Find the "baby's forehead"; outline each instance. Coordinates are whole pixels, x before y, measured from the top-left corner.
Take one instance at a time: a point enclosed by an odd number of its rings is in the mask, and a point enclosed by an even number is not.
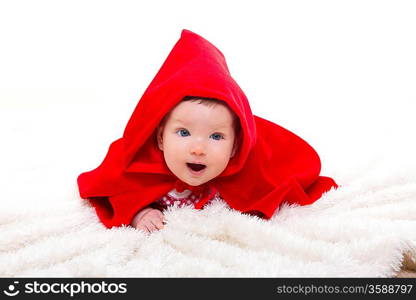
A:
[[[199,124],[204,123],[205,125],[220,126],[229,126],[233,123],[234,114],[226,105],[218,104],[212,106],[208,106],[200,103],[192,102],[188,102],[186,101],[181,103],[175,107],[165,116],[165,120],[171,123],[181,123],[185,125],[194,124]]]
[[[232,120],[221,121],[217,119],[200,119],[185,117],[180,118],[176,117],[177,118],[173,117],[169,122],[173,125],[194,126],[198,126],[203,125],[204,127],[216,129],[214,128],[223,128],[223,129],[232,127]]]

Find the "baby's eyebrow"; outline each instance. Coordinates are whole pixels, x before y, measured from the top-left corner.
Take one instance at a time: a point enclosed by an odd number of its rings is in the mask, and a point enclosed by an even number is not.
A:
[[[222,123],[217,126],[213,127],[215,131],[216,130],[227,130],[230,126],[231,125],[227,124]]]
[[[216,131],[226,131],[226,130],[229,126],[227,125],[221,124],[218,126],[216,126],[211,130]],[[181,123],[183,125],[188,125],[188,123],[187,122],[180,119],[173,119],[173,122]]]
[[[174,119],[173,122],[177,123],[181,123],[181,124],[185,125],[188,123],[180,119]]]

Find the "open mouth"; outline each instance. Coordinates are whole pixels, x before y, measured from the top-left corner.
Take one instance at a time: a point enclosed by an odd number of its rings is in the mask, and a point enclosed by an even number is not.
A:
[[[187,163],[188,168],[189,168],[193,171],[198,172],[206,168],[206,165],[201,164]]]

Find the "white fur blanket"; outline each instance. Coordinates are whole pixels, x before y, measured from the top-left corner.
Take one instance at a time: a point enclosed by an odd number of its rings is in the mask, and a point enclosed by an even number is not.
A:
[[[268,222],[227,209],[223,203],[217,202],[200,212],[189,208],[173,209],[167,213],[168,224],[163,230],[149,236],[130,228],[105,229],[99,222],[93,210],[78,194],[76,180],[77,174],[96,167],[105,155],[107,145],[121,134],[120,129],[131,112],[130,105],[112,104],[121,94],[110,95],[107,108],[105,102],[74,104],[73,99],[82,99],[82,92],[72,95],[67,91],[48,94],[31,90],[29,94],[18,95],[14,92],[2,98],[11,99],[0,112],[3,144],[0,148],[0,178],[2,193],[0,216],[0,276],[18,276],[141,277],[184,276],[201,277],[265,277],[269,276],[318,277],[324,276],[343,277],[393,277],[400,268],[402,261],[410,268],[416,269],[416,167],[408,164],[414,162],[414,146],[409,138],[414,126],[401,126],[397,120],[389,123],[396,134],[381,138],[382,143],[376,143],[375,134],[369,139],[363,127],[353,130],[354,121],[347,124],[350,135],[342,137],[346,141],[326,153],[318,151],[326,166],[331,166],[332,170],[324,170],[321,174],[333,177],[342,186],[337,190],[331,190],[313,205],[302,207],[284,207]],[[331,140],[332,145],[340,142],[337,135],[323,131],[314,142]],[[98,106],[103,109],[103,114],[94,114]],[[11,101],[18,96],[23,103]],[[67,105],[62,101],[66,96],[69,100]],[[98,119],[91,123],[92,116]],[[373,159],[381,153],[380,159]]]
[[[140,277],[356,277],[393,277],[399,270],[404,257],[409,268],[415,268],[416,254],[416,182],[416,172],[391,171],[388,176],[385,169],[357,170],[360,175],[335,176],[343,186],[327,193],[315,204],[303,207],[295,206],[285,206],[268,222],[229,210],[223,202],[217,201],[200,212],[188,207],[172,209],[166,213],[168,223],[162,231],[148,235],[128,227],[107,230],[99,223],[93,209],[79,198],[75,185],[64,201],[39,204],[36,199],[24,206],[10,203],[0,212],[0,276],[21,276]]]

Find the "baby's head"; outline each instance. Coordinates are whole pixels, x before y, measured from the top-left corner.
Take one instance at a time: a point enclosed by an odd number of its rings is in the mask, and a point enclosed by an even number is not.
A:
[[[217,99],[188,96],[182,99],[163,119],[159,125],[157,131],[157,140],[159,149],[163,152],[164,158],[167,165],[171,172],[175,174],[180,180],[192,186],[197,186],[205,183],[221,174],[227,166],[229,161],[236,153],[238,149],[239,141],[240,123],[238,118],[225,102]]]

